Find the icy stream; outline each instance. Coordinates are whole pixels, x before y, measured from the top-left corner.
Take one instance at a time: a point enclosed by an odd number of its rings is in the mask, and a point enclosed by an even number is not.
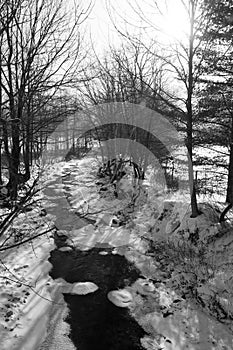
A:
[[[129,314],[128,309],[117,307],[108,300],[107,295],[109,291],[124,287],[131,284],[139,278],[140,272],[122,256],[111,254],[111,248],[93,248],[87,251],[75,250],[71,252],[62,252],[58,250],[52,251],[49,260],[53,267],[50,273],[53,279],[61,277],[69,283],[88,281],[95,283],[99,288],[96,292],[85,295],[78,295],[64,294],[64,298],[68,306],[70,313],[65,321],[69,323],[71,330],[70,336],[77,349],[82,350],[111,350],[115,349],[124,350],[138,350],[143,349],[140,343],[140,339],[145,335],[145,332]],[[102,251],[108,252],[107,256],[99,254]]]

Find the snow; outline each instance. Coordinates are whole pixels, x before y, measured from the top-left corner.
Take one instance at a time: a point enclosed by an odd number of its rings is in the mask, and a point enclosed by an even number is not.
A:
[[[29,243],[7,250],[1,254],[0,298],[0,350],[27,350],[38,349],[41,343],[45,340],[49,324],[51,330],[54,316],[55,320],[54,329],[57,329],[56,343],[62,344],[61,349],[73,350],[74,348],[68,337],[63,337],[62,334],[69,334],[69,326],[63,321],[67,314],[67,308],[60,291],[56,288],[56,284],[49,275],[51,264],[48,262],[49,252],[55,248],[54,240],[48,235],[33,239],[33,244]],[[36,234],[48,227],[52,220],[48,217],[42,219],[38,217],[38,208],[35,208],[32,212],[20,215],[14,223],[12,230],[25,230],[29,228],[31,233]],[[49,347],[41,349],[53,349],[54,344],[50,344]],[[2,236],[0,244],[3,244],[5,240]],[[49,180],[53,177],[50,172]],[[57,167],[54,167],[57,174]],[[55,350],[60,347],[54,347]]]
[[[66,234],[67,238],[63,245],[57,248],[66,255],[76,247],[85,251],[104,243],[112,247],[112,254],[123,255],[140,269],[143,278],[139,278],[133,285],[126,286],[123,290],[111,291],[108,295],[109,300],[119,307],[127,307],[133,318],[150,334],[141,339],[141,343],[147,350],[210,350],[233,350],[233,328],[231,319],[222,319],[220,323],[213,314],[212,305],[218,302],[230,317],[233,313],[233,280],[232,275],[233,247],[232,227],[230,223],[223,227],[218,222],[218,213],[208,202],[201,205],[203,214],[194,219],[190,218],[188,196],[184,193],[171,193],[164,197],[159,189],[146,185],[136,201],[132,212],[129,208],[129,204],[132,199],[132,182],[121,180],[119,187],[120,199],[114,197],[109,189],[105,195],[101,195],[96,180],[97,167],[100,161],[97,156],[89,155],[84,160],[73,160],[51,165],[41,183],[47,186],[41,201],[47,212],[44,225],[53,222],[58,226],[58,235]],[[8,270],[1,266],[0,291],[0,328],[1,350],[10,349],[28,350],[75,349],[68,337],[70,327],[64,320],[67,315],[67,308],[61,293],[82,294],[93,293],[99,288],[93,282],[84,280],[80,283],[70,284],[62,279],[52,280],[48,273],[51,267],[48,262],[49,252],[55,248],[53,240],[48,235],[33,240],[33,246],[29,243],[4,252],[1,258]],[[184,241],[187,245],[191,235],[198,232],[199,241],[205,248],[204,259],[201,264],[199,260],[203,255],[199,246],[194,247],[187,253],[180,244]],[[27,213],[30,226],[23,216],[18,218],[18,228],[34,227],[30,221],[37,213]],[[206,305],[201,308],[194,298],[194,292]],[[91,223],[85,226],[79,217],[86,217]],[[124,225],[120,225],[123,216],[119,216],[119,211],[126,213]],[[102,250],[102,255],[111,253]]]
[[[53,283],[48,274],[51,267],[47,260],[49,255],[49,251],[55,247],[51,239],[42,241],[38,238],[33,242],[34,251],[29,243],[22,246],[6,255],[3,260],[8,270],[3,269],[0,280],[1,286],[0,298],[1,304],[0,330],[1,338],[1,350],[10,349],[14,350],[18,349],[27,350],[35,349],[38,345],[46,332],[46,327],[49,317],[49,310],[53,301],[53,296],[50,290],[49,285]]]
[[[98,291],[98,286],[92,282],[87,282],[69,283],[64,280],[65,279],[60,278],[58,279],[55,280],[55,281],[61,289],[62,293],[66,293],[74,295],[84,295],[95,292],[97,289]]]
[[[64,252],[68,252],[73,250],[73,248],[69,246],[65,247],[62,247],[58,249],[59,251]]]
[[[133,298],[131,294],[128,290],[124,289],[120,290],[112,291],[110,291],[107,296],[110,301],[115,305],[119,307],[129,307],[132,302]]]

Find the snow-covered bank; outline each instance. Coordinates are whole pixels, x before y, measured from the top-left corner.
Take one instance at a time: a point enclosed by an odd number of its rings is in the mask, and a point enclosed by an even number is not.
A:
[[[1,306],[0,328],[1,350],[10,349],[14,350],[18,349],[27,350],[36,349],[44,336],[49,316],[49,310],[53,302],[54,294],[51,289],[52,281],[48,274],[50,269],[50,265],[47,260],[49,255],[49,251],[54,247],[52,239],[44,238],[38,238],[33,241],[33,250],[31,244],[28,243],[10,251],[1,261],[5,264],[1,266],[1,276],[0,280],[1,288],[0,296]]]
[[[72,238],[77,245],[82,244],[90,248],[101,240],[115,247],[112,253],[123,254],[139,268],[144,276],[154,281],[157,291],[145,300],[136,294],[133,286],[129,286],[135,297],[130,310],[141,325],[150,330],[152,337],[142,340],[143,345],[148,349],[233,349],[233,335],[231,329],[231,320],[232,290],[230,286],[233,259],[232,254],[233,240],[230,234],[231,226],[221,235],[222,228],[218,223],[218,217],[213,205],[201,204],[203,214],[196,219],[191,219],[188,211],[189,205],[182,196],[175,194],[167,198],[161,205],[159,197],[150,196],[131,217],[131,221],[122,227],[111,227],[110,217],[115,215],[116,211],[111,208],[111,200],[108,209],[108,216],[99,215],[98,227],[89,226],[81,229],[81,235],[74,234]],[[85,173],[72,174],[76,180],[69,183],[70,193],[74,193],[72,187],[79,188],[79,181],[85,189],[85,203],[92,203],[93,193],[96,193],[95,207],[96,211],[103,209],[103,199],[98,197],[97,188],[92,178],[89,182],[88,177],[93,174],[93,170],[88,173],[88,163],[85,159]],[[190,252],[185,245],[189,245],[191,238],[195,244],[195,238],[200,242],[200,246],[194,248],[194,256],[189,256]],[[69,201],[75,208],[80,209],[82,199],[74,195]],[[221,307],[225,302],[225,320],[221,319]],[[206,245],[206,249],[203,253],[206,261],[202,260],[202,245]],[[222,298],[221,293],[226,286],[225,297]],[[160,249],[162,250],[160,256],[156,256],[156,252]],[[164,316],[162,309],[166,309],[168,316]],[[118,240],[116,246],[116,237],[122,237]],[[78,165],[82,168],[82,160]],[[122,202],[117,205],[126,206]],[[225,281],[224,288],[221,279]],[[90,163],[93,167],[93,159]],[[183,242],[183,248],[179,245]],[[157,245],[157,251],[153,248]],[[170,257],[165,256],[170,253]]]
[[[201,207],[203,214],[195,219],[191,219],[188,212],[189,206],[182,195],[174,194],[164,199],[156,193],[156,188],[151,189],[148,195],[142,194],[135,203],[134,210],[130,210],[129,204],[132,198],[132,187],[129,181],[120,180],[118,198],[113,197],[110,188],[104,195],[96,181],[97,167],[94,158],[88,157],[82,160],[76,160],[52,166],[47,179],[51,186],[51,193],[45,196],[43,205],[48,212],[46,217],[49,222],[58,222],[57,240],[61,241],[59,248],[65,255],[76,248],[86,251],[96,246],[105,244],[113,249],[100,254],[118,254],[123,255],[138,267],[148,284],[154,287],[146,294],[138,281],[134,284],[126,286],[126,290],[133,297],[128,306],[130,312],[138,322],[149,334],[140,341],[147,350],[169,349],[176,350],[186,349],[191,350],[233,350],[232,317],[232,280],[233,242],[231,225],[220,226],[217,221],[217,213],[211,204],[203,203]],[[9,250],[2,259],[8,268],[21,280],[16,283],[10,280],[15,278],[7,271],[0,272],[6,276],[0,279],[1,287],[1,333],[2,349],[36,350],[42,342],[40,350],[72,349],[72,345],[68,338],[69,326],[63,321],[67,311],[61,294],[65,287],[72,291],[73,286],[63,285],[60,280],[54,281],[47,275],[51,266],[47,261],[50,251],[54,249],[53,239],[45,236],[35,240],[33,244],[34,250],[30,244]],[[96,223],[84,226],[80,224],[76,229],[73,220],[78,223],[80,214]],[[43,299],[22,283],[30,283],[40,295],[57,303]],[[121,214],[127,211],[123,221]],[[60,199],[64,207],[59,207]],[[62,175],[62,180],[56,181]],[[8,321],[3,320],[8,317]]]
[[[53,236],[53,217],[48,214],[45,218],[46,212],[41,211],[41,206],[38,201],[38,205],[32,208],[30,212],[20,214],[15,220],[13,224],[1,239],[1,247],[14,244],[19,244],[21,239],[28,239],[50,229],[50,232],[22,245],[1,251],[0,280],[0,350],[30,350],[38,349],[45,339],[48,331],[52,329],[56,329],[56,342],[51,341],[49,347],[43,347],[43,349],[57,349],[57,344],[60,343],[60,349],[66,349],[73,350],[74,348],[67,336],[69,332],[68,324],[63,321],[67,314],[67,310],[66,305],[62,296],[62,290],[58,284],[48,275],[52,265],[47,261],[51,252],[55,247]],[[54,165],[52,170],[42,180],[42,184],[47,186],[57,173],[57,169]],[[39,199],[44,199],[49,207],[48,201],[40,192]]]

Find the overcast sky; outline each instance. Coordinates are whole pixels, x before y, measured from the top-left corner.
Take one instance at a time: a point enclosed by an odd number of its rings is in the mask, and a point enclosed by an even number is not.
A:
[[[139,4],[140,8],[147,19],[151,22],[152,26],[160,27],[164,33],[165,31],[167,36],[172,37],[173,35],[180,38],[184,35],[183,33],[187,28],[187,22],[183,7],[181,4],[181,0],[166,0],[169,5],[169,12],[164,17],[160,16],[154,4],[154,0],[95,0],[93,8],[88,20],[88,24],[90,35],[95,46],[95,49],[100,50],[108,46],[108,42],[116,45],[120,42],[119,35],[116,34],[112,21],[121,29],[123,28],[123,18],[129,22],[127,28],[132,32],[136,32],[139,25],[147,27],[147,35],[152,33],[151,26],[145,22],[136,14],[137,10],[137,4]],[[165,0],[159,0],[162,4],[160,8],[165,12],[165,8],[163,7],[166,2]],[[111,20],[109,16],[109,10],[112,18]]]
[[[95,0],[94,6],[88,19],[88,25],[90,33],[91,38],[95,46],[95,48],[100,50],[107,47],[109,42],[112,44],[119,40],[115,30],[112,22],[109,16],[108,11],[106,7],[106,0]],[[118,7],[122,2],[122,7],[124,8],[126,0],[118,0]]]

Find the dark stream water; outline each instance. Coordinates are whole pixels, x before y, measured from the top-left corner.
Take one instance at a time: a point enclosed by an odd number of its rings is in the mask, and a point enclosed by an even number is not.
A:
[[[107,292],[130,285],[140,276],[140,271],[136,269],[134,265],[127,261],[123,256],[111,254],[111,249],[92,248],[91,250],[87,251],[76,250],[71,252],[61,252],[57,250],[52,251],[49,261],[53,266],[50,274],[53,279],[61,277],[70,283],[90,281],[96,284],[99,288],[96,292],[85,295],[78,295],[64,294],[64,298],[69,308],[69,314],[65,322],[70,324],[71,330],[70,337],[78,350],[141,350],[145,349],[140,345],[140,340],[146,333],[130,315],[127,308],[120,308],[111,303],[107,298]],[[100,255],[99,252],[104,250],[109,251],[109,255]]]

